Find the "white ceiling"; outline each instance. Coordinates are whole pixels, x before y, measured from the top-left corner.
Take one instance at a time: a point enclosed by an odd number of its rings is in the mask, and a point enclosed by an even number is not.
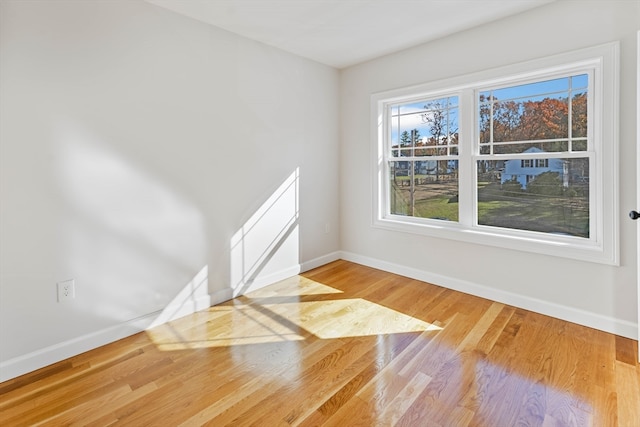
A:
[[[343,68],[435,39],[549,3],[556,0],[145,0],[151,3],[229,31],[336,68]]]

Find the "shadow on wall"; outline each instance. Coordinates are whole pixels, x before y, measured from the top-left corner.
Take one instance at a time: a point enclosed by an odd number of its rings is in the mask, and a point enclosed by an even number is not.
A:
[[[296,168],[243,225],[232,237],[230,243],[230,269],[231,291],[223,300],[240,295],[268,284],[285,276],[291,276],[299,273],[299,243],[298,228],[299,206],[299,168]],[[176,296],[164,309],[153,322],[151,328],[191,313],[205,309],[221,301],[208,295],[208,266],[204,266],[198,273]]]
[[[62,260],[68,276],[76,278],[78,300],[95,301],[91,304],[93,316],[124,322],[154,313],[153,326],[207,308],[211,305],[299,273],[299,203],[300,169],[296,168],[233,235],[230,241],[229,283],[222,295],[210,295],[208,254],[204,215],[197,206],[185,197],[185,191],[176,191],[120,156],[93,134],[77,125],[58,128],[59,141],[56,152],[57,180],[66,202],[61,220]]]
[[[255,289],[269,283],[269,277],[282,271],[299,266],[299,232],[298,228],[299,212],[299,169],[297,167],[231,238],[230,246],[231,254],[230,274],[232,291],[234,297]],[[289,275],[300,273],[298,267],[297,271],[291,271]]]
[[[151,323],[148,328],[152,328],[178,318],[210,307],[212,302],[208,292],[208,266],[204,266],[196,275],[174,298]]]
[[[203,284],[206,295],[207,267],[201,268],[206,263],[207,247],[204,216],[199,207],[186,197],[187,193],[173,189],[170,183],[166,183],[114,152],[111,147],[119,144],[107,144],[100,138],[80,126],[69,126],[58,129],[59,140],[55,152],[58,185],[65,201],[60,214],[59,241],[61,268],[70,277],[76,277],[77,307],[90,307],[94,316],[122,322],[163,309],[180,284],[189,283],[178,295],[191,294]],[[199,271],[193,280],[189,281],[195,271]],[[92,304],[80,304],[82,299]]]

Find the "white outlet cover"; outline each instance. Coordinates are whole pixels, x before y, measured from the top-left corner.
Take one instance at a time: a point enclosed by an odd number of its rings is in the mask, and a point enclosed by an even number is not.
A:
[[[73,279],[63,281],[57,283],[57,294],[58,302],[63,302],[67,300],[74,299],[75,297],[75,280]]]

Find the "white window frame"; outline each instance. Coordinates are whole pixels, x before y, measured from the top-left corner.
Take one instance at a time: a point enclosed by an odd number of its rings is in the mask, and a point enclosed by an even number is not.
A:
[[[373,149],[373,227],[455,240],[612,265],[619,265],[618,140],[619,68],[619,42],[607,44],[472,74],[374,94],[371,98],[371,114]],[[477,105],[478,92],[490,87],[521,84],[585,71],[589,73],[588,104],[588,138],[590,144],[584,157],[589,157],[590,183],[590,238],[585,238],[477,225],[476,172],[476,161],[484,156],[479,155]],[[459,221],[455,222],[389,214],[389,197],[388,160],[390,133],[388,126],[389,105],[438,97],[459,96]],[[505,155],[517,158],[521,155]]]

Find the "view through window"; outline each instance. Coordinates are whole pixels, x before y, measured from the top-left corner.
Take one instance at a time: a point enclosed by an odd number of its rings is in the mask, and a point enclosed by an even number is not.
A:
[[[477,224],[542,232],[556,233],[589,238],[589,161],[594,151],[589,150],[588,127],[589,120],[587,105],[589,80],[587,73],[554,79],[478,92],[479,154],[476,158],[477,166]]]
[[[390,212],[394,214],[454,221],[458,221],[458,210],[455,202],[458,192],[458,131],[458,96],[426,100],[422,102],[398,105],[391,107],[391,154],[389,162],[390,182]]]
[[[589,237],[589,161],[591,153],[588,149],[588,73],[519,85],[477,91],[477,152],[475,156],[477,180],[476,194],[477,224],[497,227]],[[390,106],[389,187],[389,210],[391,214],[458,222],[459,214],[459,150],[459,96],[433,98]]]
[[[617,263],[617,110],[617,44],[613,43],[568,54],[537,60],[538,68],[532,62],[426,84],[373,95],[378,150],[376,160],[375,226],[546,253],[554,253],[584,259]]]

